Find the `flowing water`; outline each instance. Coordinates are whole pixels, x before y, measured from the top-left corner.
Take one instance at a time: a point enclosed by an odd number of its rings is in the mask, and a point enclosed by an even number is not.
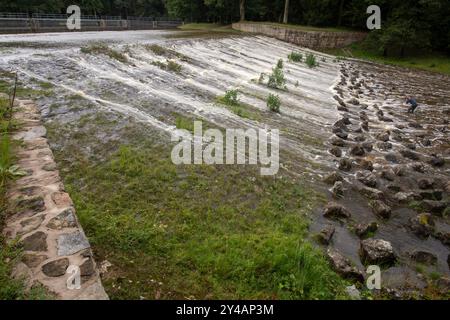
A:
[[[354,61],[339,61],[325,54],[314,52],[320,65],[310,69],[303,63],[292,63],[287,60],[288,53],[295,51],[306,55],[312,51],[263,36],[246,36],[227,34],[214,36],[176,31],[132,31],[126,32],[97,32],[0,36],[0,69],[6,71],[18,71],[21,82],[31,84],[41,81],[52,84],[54,95],[39,100],[45,121],[65,123],[79,119],[73,114],[86,112],[83,102],[76,111],[54,112],[50,106],[55,103],[63,104],[75,96],[89,103],[90,108],[105,110],[131,117],[167,135],[176,131],[176,114],[204,120],[220,128],[272,128],[280,130],[280,148],[281,166],[287,173],[304,177],[332,197],[322,179],[327,174],[336,170],[339,159],[328,152],[334,123],[346,114],[352,122],[343,155],[357,162],[363,159],[372,161],[376,172],[387,167],[412,163],[410,159],[399,156],[394,163],[386,160],[384,155],[402,150],[406,144],[414,144],[422,162],[426,163],[436,155],[447,163],[439,167],[428,166],[424,176],[438,178],[435,189],[442,190],[444,203],[448,197],[448,191],[444,190],[449,178],[450,145],[448,119],[450,91],[450,78],[446,76]],[[378,220],[381,225],[375,236],[391,242],[402,263],[385,274],[391,278],[415,276],[407,256],[411,250],[419,248],[434,253],[438,259],[436,271],[449,275],[448,257],[449,245],[434,237],[420,239],[408,230],[409,219],[418,214],[407,205],[400,205],[392,199],[386,181],[378,180],[379,187],[386,195],[394,210],[388,222],[375,218],[368,205],[368,200],[360,194],[354,171],[341,172],[348,184],[344,199],[338,200],[349,209],[356,224]],[[332,245],[340,250],[362,269],[358,258],[359,240],[345,224],[323,218],[319,210],[311,227],[312,232],[319,231],[324,225],[332,223],[336,229]],[[375,143],[377,134],[386,130],[396,133],[400,138],[391,140],[390,150],[382,150],[375,145],[373,152],[362,157],[349,156],[349,148],[363,140]],[[246,105],[255,117],[243,118],[215,101],[229,89],[238,89],[240,101]],[[287,90],[274,90],[258,82],[261,73],[270,74],[280,57],[284,60],[284,71]],[[112,49],[125,55],[127,61],[123,62],[103,54],[81,53],[80,47],[104,41]],[[405,93],[418,98],[420,106],[416,115],[407,114],[402,104]],[[396,177],[394,183],[400,184],[402,191],[416,190],[417,174],[404,178]],[[268,111],[266,100],[270,93],[277,93],[282,101],[280,114]],[[347,104],[347,111],[337,111],[335,95],[346,101],[352,98],[358,99],[358,105]],[[449,217],[436,217],[436,225],[448,237]],[[161,67],[169,58],[181,65],[181,72],[176,72]],[[358,130],[362,110],[370,124],[370,132]],[[149,47],[153,43],[170,50],[164,55],[156,55]],[[387,119],[381,119],[376,115],[381,109]],[[425,139],[431,141],[430,145],[422,144]]]

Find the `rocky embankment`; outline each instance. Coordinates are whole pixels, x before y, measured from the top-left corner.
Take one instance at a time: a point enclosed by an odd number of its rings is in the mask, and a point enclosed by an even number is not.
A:
[[[330,201],[322,212],[321,228],[317,229],[320,242],[328,246],[328,256],[335,269],[345,277],[362,282],[367,265],[378,265],[382,267],[386,291],[396,295],[419,294],[430,284],[426,271],[418,272],[419,268],[435,273],[433,284],[444,294],[448,294],[450,286],[449,274],[450,262],[449,250],[450,242],[449,198],[450,186],[448,161],[450,141],[448,119],[450,108],[444,105],[420,107],[415,115],[407,113],[407,108],[401,105],[402,95],[392,99],[388,93],[392,88],[386,86],[386,78],[379,80],[378,76],[356,63],[346,62],[341,65],[339,83],[334,87],[336,104],[340,118],[332,127],[332,135],[328,142],[330,153],[335,157],[336,171],[324,178],[335,201]]]
[[[95,263],[89,243],[77,219],[73,203],[68,193],[66,193],[46,138],[46,128],[41,125],[40,114],[36,105],[31,101],[19,101],[14,117],[20,125],[20,130],[14,134],[13,139],[20,142],[17,151],[18,165],[27,175],[12,182],[8,187],[8,198],[9,206],[4,233],[10,241],[18,240],[24,252],[21,257],[21,261],[15,266],[13,277],[25,279],[28,288],[38,285],[43,286],[47,291],[50,297],[58,299],[108,299],[100,280],[99,273]],[[79,268],[77,274],[80,278],[80,287],[76,286],[76,280],[70,281],[75,266]]]

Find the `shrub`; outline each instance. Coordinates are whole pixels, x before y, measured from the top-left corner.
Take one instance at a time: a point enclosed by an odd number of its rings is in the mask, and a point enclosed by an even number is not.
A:
[[[303,58],[303,55],[301,53],[291,52],[288,56],[289,61],[294,62],[302,62]]]
[[[106,55],[111,58],[119,61],[123,63],[127,63],[128,61],[127,57],[123,54],[115,50],[110,48],[105,44],[101,43],[96,43],[98,44],[92,44],[88,46],[83,47],[79,50],[83,53],[88,54],[102,54]]]
[[[286,81],[284,75],[283,70],[277,66],[277,67],[274,68],[272,73],[269,77],[268,83],[268,87],[278,89],[285,88],[285,85]]]
[[[224,103],[231,106],[235,106],[239,105],[238,94],[238,90],[234,89],[232,90],[227,90],[224,97]]]
[[[267,99],[267,105],[270,110],[274,112],[279,112],[280,110],[281,101],[278,95],[270,94],[269,95]]]
[[[318,65],[318,63],[317,63],[315,55],[314,55],[310,53],[306,58],[306,64],[307,64],[309,68],[317,67]]]
[[[176,62],[171,60],[168,60],[167,64],[167,68],[168,70],[173,72],[180,73],[182,69],[182,66]]]

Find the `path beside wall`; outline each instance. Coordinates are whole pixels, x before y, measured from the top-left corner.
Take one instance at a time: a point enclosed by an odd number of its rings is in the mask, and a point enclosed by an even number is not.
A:
[[[73,203],[68,193],[66,193],[46,138],[46,129],[41,123],[40,114],[36,105],[31,101],[18,101],[14,117],[20,125],[20,130],[14,134],[12,138],[21,142],[16,153],[18,159],[17,163],[27,175],[12,182],[8,187],[7,198],[10,206],[4,232],[8,240],[20,239],[24,251],[21,262],[16,266],[13,273],[13,277],[25,277],[28,287],[41,284],[57,299],[108,299],[100,280],[99,272],[95,263],[89,243],[77,219]],[[81,289],[69,289],[67,283],[70,274],[66,273],[68,268],[74,266],[78,266],[81,278]]]
[[[367,34],[362,32],[348,32],[344,31],[340,32],[312,31],[306,31],[298,29],[284,27],[276,25],[260,23],[249,23],[241,22],[232,24],[232,28],[238,30],[245,32],[263,34],[268,36],[304,47],[312,49],[324,49],[341,48],[350,45],[350,44],[364,40]]]

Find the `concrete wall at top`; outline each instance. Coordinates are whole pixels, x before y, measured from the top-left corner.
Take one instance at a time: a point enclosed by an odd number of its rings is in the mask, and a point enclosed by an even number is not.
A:
[[[339,32],[313,31],[307,31],[291,28],[287,28],[275,25],[260,23],[250,23],[241,22],[232,24],[232,28],[238,30],[245,32],[262,34],[304,47],[315,49],[324,49],[341,48],[350,45],[350,44],[364,40],[367,34],[362,32],[349,32],[345,31]]]

